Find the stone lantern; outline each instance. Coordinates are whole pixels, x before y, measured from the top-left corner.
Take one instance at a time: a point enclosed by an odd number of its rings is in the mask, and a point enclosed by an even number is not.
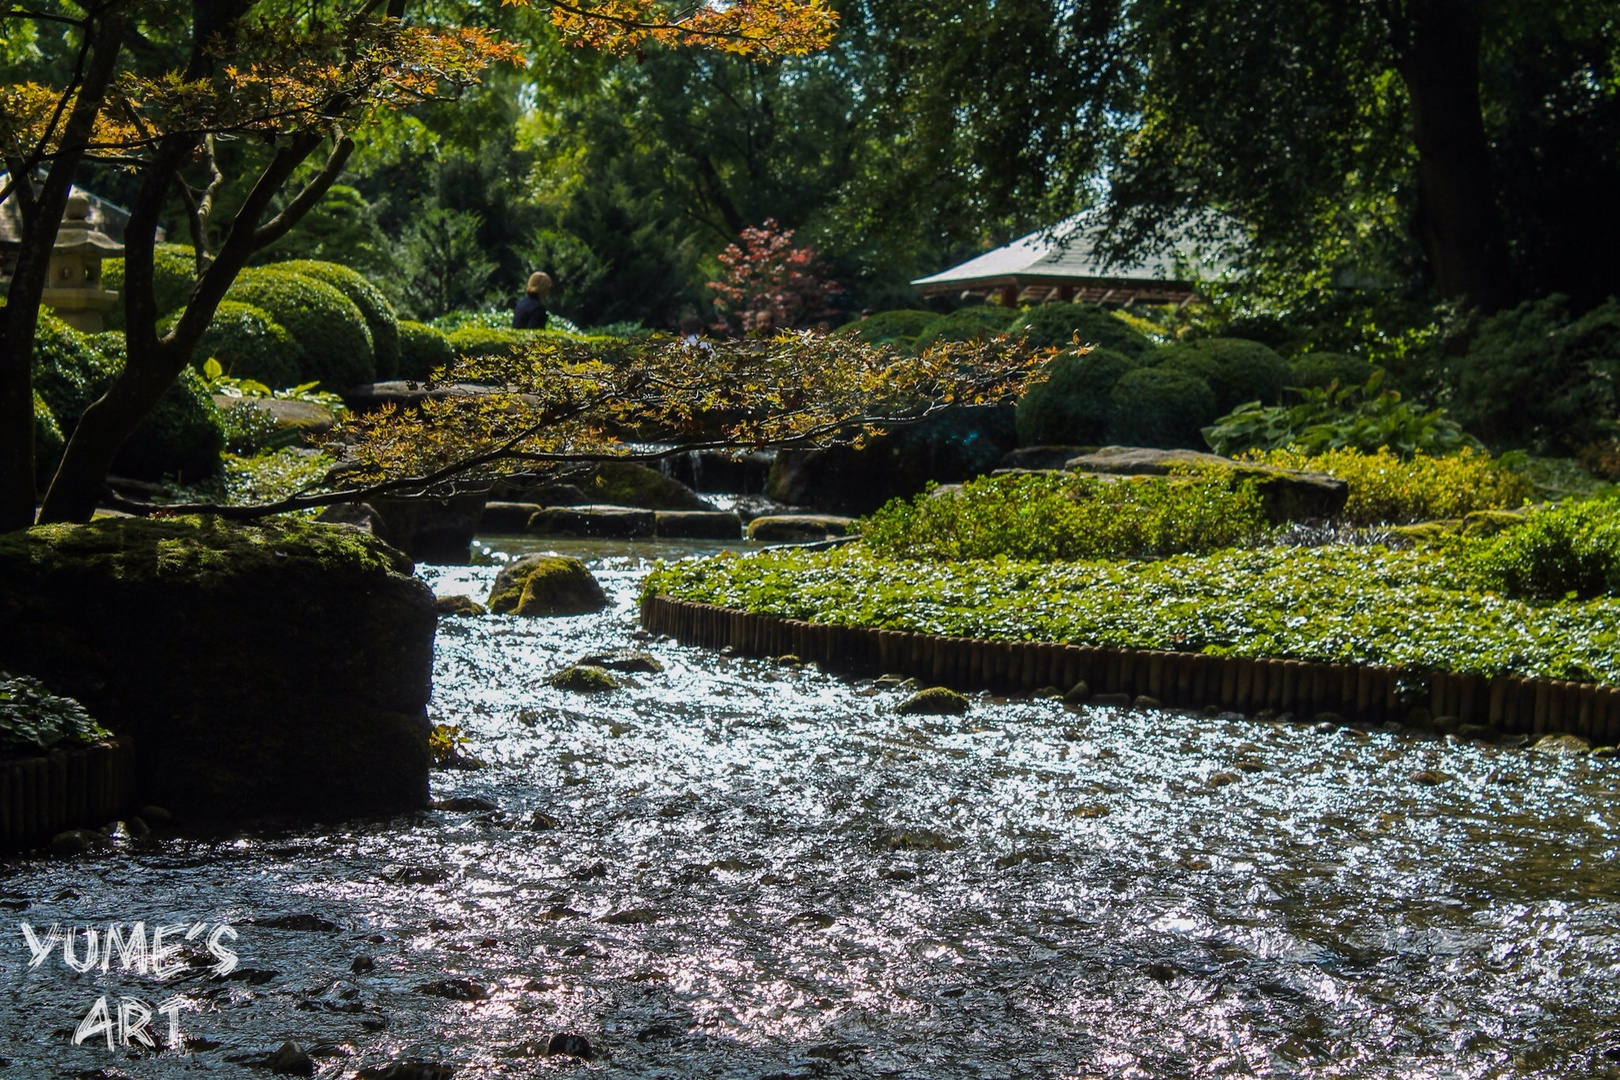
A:
[[[42,299],[68,324],[81,332],[94,333],[105,330],[103,313],[116,303],[119,293],[101,288],[101,266],[103,258],[122,256],[125,247],[92,227],[89,221],[90,198],[75,191],[70,195],[49,263],[49,275]]]

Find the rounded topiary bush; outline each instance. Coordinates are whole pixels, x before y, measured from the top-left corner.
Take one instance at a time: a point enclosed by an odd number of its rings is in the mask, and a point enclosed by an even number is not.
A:
[[[164,392],[152,410],[121,447],[112,467],[115,474],[152,481],[168,475],[188,481],[217,473],[225,444],[224,419],[214,403],[207,383],[196,370],[188,367]],[[100,396],[125,364],[125,337],[121,334],[110,332],[84,337],[85,345],[97,356],[97,381],[90,400]]]
[[[299,382],[317,381],[324,390],[339,392],[349,387],[374,381],[376,372],[371,336],[360,308],[335,287],[299,273],[271,266],[246,270],[228,292],[225,298],[261,308],[290,333],[300,350]]]
[[[36,389],[33,393],[34,434],[36,470],[39,479],[43,482],[53,473],[60,459],[65,446],[65,438],[48,404]]]
[[[1289,367],[1288,386],[1294,388],[1323,389],[1336,382],[1340,388],[1365,386],[1376,368],[1368,360],[1341,353],[1321,352],[1307,354],[1293,360]]]
[[[1020,314],[1017,309],[996,305],[985,304],[965,307],[935,319],[918,332],[914,345],[919,350],[936,343],[982,340],[1004,333]]]
[[[407,320],[399,322],[399,361],[397,373],[399,377],[417,381],[427,379],[434,370],[447,365],[454,359],[454,353],[445,334],[426,324]]]
[[[40,310],[33,356],[32,378],[35,389],[44,399],[64,435],[69,435],[90,403],[104,392],[117,370],[88,339],[51,313]]]
[[[399,371],[400,347],[398,319],[394,309],[382,292],[358,271],[337,263],[315,260],[290,260],[273,266],[317,279],[339,290],[360,309],[372,338],[376,376],[383,379],[392,378]]]
[[[450,332],[447,337],[450,348],[454,356],[480,358],[514,356],[540,338],[544,331],[521,330],[467,326]]]
[[[1074,303],[1054,302],[1032,307],[1010,326],[1009,333],[1023,336],[1032,346],[1062,348],[1070,345],[1077,333],[1081,343],[1133,356],[1143,355],[1154,347],[1151,340],[1098,305]]]
[[[1016,415],[1017,436],[1020,445],[1097,445],[1106,439],[1113,410],[1111,393],[1119,378],[1142,365],[1138,359],[1109,349],[1097,349],[1085,354],[1062,352],[1047,364],[1047,381],[1032,385],[1018,403]]]
[[[1216,397],[1218,410],[1223,414],[1245,402],[1258,401],[1266,405],[1277,404],[1290,375],[1287,363],[1275,351],[1260,343],[1237,338],[1211,338],[1168,346],[1157,353],[1159,366],[1180,369],[1206,381]]]
[[[154,251],[153,272],[154,276],[153,293],[159,321],[184,307],[196,282],[195,252],[191,246],[176,244],[158,244]],[[105,314],[106,326],[112,330],[125,330],[125,259],[104,259],[102,266],[102,287],[119,292],[118,301]]]
[[[1113,408],[1107,441],[1115,444],[1162,448],[1201,448],[1204,444],[1200,429],[1220,415],[1215,393],[1204,380],[1186,371],[1161,366],[1137,368],[1122,375],[1110,393]]]
[[[936,312],[917,309],[898,309],[877,313],[841,328],[839,332],[856,337],[870,345],[891,345],[903,349],[910,348],[920,334],[940,317]]]
[[[263,309],[249,304],[228,300],[222,301],[193,354],[192,364],[199,368],[210,358],[215,359],[230,377],[257,380],[275,390],[290,387],[300,383],[300,350],[292,335]]]

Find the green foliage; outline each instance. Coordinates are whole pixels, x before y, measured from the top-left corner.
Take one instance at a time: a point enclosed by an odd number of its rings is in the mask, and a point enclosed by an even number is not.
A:
[[[1030,344],[1039,347],[1067,348],[1078,334],[1079,343],[1134,356],[1143,356],[1153,348],[1153,342],[1140,332],[1098,305],[1054,302],[1037,305],[1024,312],[1009,328],[1009,334],[1023,335]]]
[[[1355,449],[1370,453],[1386,447],[1403,459],[1418,453],[1439,457],[1463,447],[1480,445],[1440,408],[1430,409],[1404,399],[1397,391],[1382,389],[1384,375],[1377,371],[1365,386],[1303,391],[1299,405],[1266,407],[1248,403],[1215,420],[1202,434],[1214,452],[1229,456],[1248,451],[1296,447],[1310,455],[1333,449]]]
[[[184,307],[196,282],[195,250],[188,245],[160,244],[155,246],[153,266],[154,279],[153,290],[156,312],[160,320]],[[111,330],[125,330],[124,316],[126,302],[124,281],[125,259],[104,259],[102,266],[102,283],[104,288],[119,292],[119,299],[105,315],[106,326]]]
[[[418,381],[427,379],[432,371],[451,363],[455,354],[445,334],[431,326],[403,319],[399,324],[400,355],[398,373],[401,378]]]
[[[1620,303],[1612,300],[1578,318],[1571,318],[1565,297],[1553,296],[1490,316],[1468,333],[1466,353],[1446,359],[1439,374],[1446,388],[1444,402],[1462,425],[1492,446],[1526,448],[1538,453],[1570,453],[1612,431],[1620,402],[1615,383],[1620,374]]]
[[[1331,386],[1364,386],[1376,371],[1370,362],[1359,357],[1333,352],[1311,352],[1294,359],[1289,365],[1288,386],[1294,388],[1325,389]]]
[[[114,463],[114,472],[139,479],[157,479],[167,474],[196,478],[216,473],[224,443],[222,419],[200,374],[189,368],[160,397],[157,404],[122,447]],[[124,335],[112,332],[85,336],[42,310],[34,357],[34,383],[66,435],[70,435],[87,407],[104,393],[124,365]]]
[[[335,262],[301,259],[273,264],[275,268],[287,270],[314,278],[338,290],[360,309],[370,334],[374,353],[376,377],[382,379],[393,378],[399,368],[400,348],[398,322],[394,309],[382,292],[358,271]]]
[[[371,335],[361,310],[338,289],[305,275],[272,266],[245,270],[228,292],[226,298],[260,307],[288,331],[300,349],[299,381],[317,381],[334,391],[373,381],[376,373]]]
[[[909,502],[895,500],[859,523],[859,533],[872,551],[889,558],[949,560],[1006,558],[1025,560],[1151,557],[1255,543],[1267,534],[1262,505],[1252,481],[1234,486],[1228,478],[1211,476],[1103,478],[1078,474],[1035,474],[977,478],[954,490],[933,488]]]
[[[111,734],[95,722],[77,700],[51,694],[37,679],[0,671],[0,756],[11,757],[32,756],[54,748],[81,746],[109,738]]]
[[[236,378],[254,380],[270,386],[291,385],[299,381],[302,353],[292,335],[263,309],[240,301],[223,300],[193,354],[192,365],[200,369],[211,359],[216,360],[227,374]]]
[[[1058,354],[1046,366],[1047,380],[1030,386],[1018,403],[1016,420],[1019,444],[1024,445],[1100,445],[1107,437],[1113,412],[1112,389],[1124,374],[1140,366],[1138,359],[1107,349],[1097,349],[1083,355],[1070,351]]]
[[[876,313],[840,328],[839,333],[854,336],[871,345],[892,345],[902,350],[909,350],[917,337],[940,317],[936,312],[917,309],[896,309]]]
[[[36,388],[33,392],[34,446],[37,473],[40,480],[48,480],[59,462],[65,446],[65,438],[46,400]]]
[[[481,357],[501,357],[518,355],[527,347],[538,341],[558,337],[553,331],[517,330],[509,327],[492,329],[474,325],[469,325],[446,334],[449,347],[456,356]]]
[[[1522,524],[1470,549],[1480,573],[1493,585],[1513,596],[1582,599],[1620,594],[1620,504],[1612,500],[1592,500],[1532,511]]]
[[[985,639],[1032,640],[1342,663],[1385,664],[1428,670],[1588,679],[1620,685],[1620,599],[1528,601],[1485,590],[1468,557],[1433,548],[1391,550],[1377,546],[1270,547],[1237,549],[1144,562],[907,561],[887,559],[857,544],[823,552],[773,551],[745,558],[717,558],[665,564],[646,580],[645,592],[792,618]]]
[[[1257,401],[1263,404],[1277,404],[1289,373],[1288,365],[1274,350],[1257,342],[1234,338],[1206,338],[1168,346],[1157,353],[1158,366],[1185,371],[1206,381],[1215,394],[1217,414],[1226,412],[1245,402]]]
[[[919,350],[937,342],[954,342],[983,340],[1004,333],[1019,316],[1019,310],[993,304],[981,304],[960,308],[929,323],[917,335],[914,346]]]
[[[1398,524],[1459,518],[1475,511],[1516,508],[1535,495],[1531,484],[1518,472],[1474,448],[1463,447],[1445,457],[1432,457],[1418,452],[1405,461],[1384,447],[1370,454],[1354,448],[1332,449],[1313,456],[1295,448],[1247,453],[1243,459],[1274,466],[1327,473],[1347,482],[1350,490],[1343,517],[1348,523],[1360,526]]]
[[[1143,367],[1127,372],[1120,377],[1110,394],[1112,409],[1107,441],[1115,444],[1164,448],[1195,448],[1199,445],[1201,428],[1218,415],[1215,393],[1206,381],[1191,373],[1167,367]]]

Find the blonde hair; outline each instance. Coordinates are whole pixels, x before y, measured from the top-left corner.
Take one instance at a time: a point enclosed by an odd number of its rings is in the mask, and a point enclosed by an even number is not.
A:
[[[542,272],[535,272],[530,275],[527,285],[527,293],[543,297],[549,292],[552,282],[549,276]]]

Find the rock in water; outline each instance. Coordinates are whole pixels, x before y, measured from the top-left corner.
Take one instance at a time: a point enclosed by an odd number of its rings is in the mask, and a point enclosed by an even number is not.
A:
[[[664,671],[662,663],[649,653],[641,650],[627,649],[620,649],[586,655],[577,660],[575,664],[590,666],[618,672],[655,674]]]
[[[532,554],[508,563],[497,575],[488,602],[489,611],[499,614],[515,614],[529,616],[563,616],[589,614],[607,606],[608,598],[580,559],[563,556]]]
[[[1550,734],[1543,736],[1534,743],[1531,749],[1545,753],[1564,754],[1585,754],[1592,748],[1587,740],[1579,736],[1571,734]]]
[[[312,1058],[297,1042],[286,1041],[277,1050],[265,1058],[262,1067],[275,1074],[292,1076],[311,1077],[315,1076],[316,1066]]]
[[[586,1037],[577,1034],[559,1033],[552,1036],[547,1047],[547,1054],[569,1056],[589,1060],[594,1056],[594,1050]]]
[[[898,712],[905,715],[961,715],[967,713],[969,706],[968,700],[964,695],[944,687],[933,687],[919,691],[908,698],[897,707]]]
[[[576,664],[568,667],[550,677],[547,682],[555,688],[574,692],[593,693],[618,689],[618,682],[603,668],[585,664]]]
[[[436,610],[442,616],[475,616],[487,614],[487,609],[469,596],[458,594],[437,597],[435,603]]]

